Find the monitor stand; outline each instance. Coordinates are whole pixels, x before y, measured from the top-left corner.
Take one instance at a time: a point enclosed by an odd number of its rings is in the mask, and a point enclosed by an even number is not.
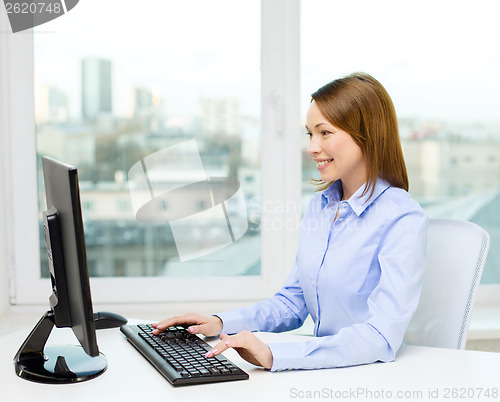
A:
[[[107,367],[107,361],[104,355],[100,353],[98,357],[90,357],[80,345],[46,345],[47,340],[55,324],[53,311],[47,311],[25,340],[14,358],[16,373],[20,377],[31,381],[54,384],[75,383],[95,378],[104,372]]]

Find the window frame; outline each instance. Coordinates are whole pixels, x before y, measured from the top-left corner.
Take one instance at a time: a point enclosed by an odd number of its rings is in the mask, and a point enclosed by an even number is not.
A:
[[[2,96],[6,96],[9,101],[1,112],[5,130],[5,146],[1,153],[3,158],[6,178],[5,189],[7,215],[7,246],[9,252],[10,293],[11,303],[19,305],[46,303],[50,288],[49,280],[40,277],[36,150],[34,118],[34,78],[33,29],[21,33],[4,35],[5,46],[0,50],[1,60],[6,60],[1,79]],[[292,200],[300,205],[300,141],[299,117],[300,73],[299,36],[300,0],[272,0],[261,2],[261,110],[262,172],[262,205],[284,205],[286,200]],[[205,302],[254,301],[269,297],[281,286],[294,261],[294,253],[287,253],[298,241],[297,230],[261,231],[262,257],[260,275],[247,277],[181,278],[157,277],[103,278],[90,278],[94,303],[108,304],[120,303]],[[274,212],[273,208],[262,208],[262,219],[285,221],[300,219],[300,212],[293,208],[289,211]],[[275,166],[279,166],[290,173],[284,181]],[[8,28],[8,22],[5,17],[2,24]],[[250,293],[243,289],[253,289]]]

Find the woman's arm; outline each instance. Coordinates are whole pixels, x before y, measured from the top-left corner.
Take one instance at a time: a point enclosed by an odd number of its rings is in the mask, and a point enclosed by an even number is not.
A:
[[[276,343],[268,345],[273,356],[272,370],[338,367],[370,363],[377,361],[392,361],[403,340],[404,334],[418,304],[425,265],[425,251],[428,220],[424,212],[414,211],[402,215],[393,221],[387,228],[379,245],[378,258],[380,269],[380,280],[368,299],[368,315],[366,321],[343,328],[336,335],[319,337],[305,343]]]
[[[281,332],[291,330],[300,327],[303,323],[307,316],[308,312],[303,293],[297,274],[297,266],[295,265],[289,275],[283,287],[272,297],[268,299],[257,303],[250,307],[239,308],[232,311],[217,314],[221,319],[223,323],[222,333],[233,334],[243,330],[252,331]]]

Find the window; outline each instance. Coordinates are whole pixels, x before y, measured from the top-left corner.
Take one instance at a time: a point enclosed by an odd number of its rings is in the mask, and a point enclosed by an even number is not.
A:
[[[496,1],[478,1],[473,5],[452,1],[425,1],[413,4],[394,0],[344,2],[325,0],[308,0],[301,3],[301,53],[302,106],[307,106],[312,92],[333,79],[357,71],[365,71],[381,81],[393,98],[399,119],[400,133],[410,178],[410,192],[424,207],[431,217],[450,217],[473,221],[488,231],[491,237],[491,245],[482,280],[482,284],[500,284],[500,221],[497,217],[500,206],[500,170],[490,155],[500,155],[500,79],[497,73],[499,57],[497,42],[500,32],[500,28],[495,19]],[[311,190],[308,180],[317,174],[306,157],[303,173],[303,197],[307,198]]]
[[[47,155],[78,167],[87,237],[87,256],[96,262],[96,275],[112,277],[119,271],[121,276],[225,276],[260,275],[260,230],[246,228],[246,204],[261,199],[260,188],[246,186],[240,171],[250,171],[259,176],[260,117],[260,3],[253,1],[237,4],[226,0],[185,2],[170,1],[160,2],[149,0],[136,7],[131,3],[90,1],[53,24],[54,34],[34,35],[35,108],[37,156]],[[146,221],[139,219],[139,209],[147,206],[145,200],[135,205],[135,165],[152,159],[144,171],[157,197],[169,197],[161,203],[168,204],[170,199],[180,199],[170,210],[177,223],[164,219],[166,208]],[[236,194],[221,189],[223,200],[208,199],[199,182],[210,181],[207,189],[216,194],[214,178],[235,178],[241,186]],[[220,209],[234,195],[240,202],[227,222]],[[110,35],[109,17],[120,9],[121,19],[114,19]],[[43,205],[44,191],[39,185],[39,202]],[[48,276],[48,266],[43,265],[41,274]],[[156,159],[161,152],[168,154]],[[92,30],[87,26],[92,19]],[[174,195],[163,195],[170,190]],[[41,254],[46,246],[41,243]]]
[[[287,219],[286,214],[262,206],[278,204],[299,194],[297,186],[279,182],[278,171],[261,176],[261,171],[276,163],[286,169],[299,159],[271,153],[270,149],[287,147],[291,153],[299,155],[297,122],[298,90],[282,78],[291,76],[296,84],[299,71],[286,65],[298,65],[298,1],[259,2],[252,0],[236,3],[225,0],[192,3],[143,1],[139,10],[136,2],[112,1],[105,3],[89,0],[68,14],[34,30],[32,44],[29,32],[22,38],[12,38],[12,43],[25,39],[13,59],[26,67],[17,81],[12,67],[13,85],[18,85],[25,99],[34,98],[36,129],[23,127],[23,138],[12,138],[13,157],[34,150],[38,175],[29,172],[35,165],[20,168],[12,161],[14,198],[23,199],[30,211],[34,205],[34,183],[38,181],[39,212],[45,207],[40,162],[41,155],[51,156],[79,167],[88,257],[94,298],[97,302],[191,300],[235,300],[256,299],[270,295],[282,282],[294,258],[285,255],[285,244],[295,242],[295,232],[261,231],[261,222]],[[221,223],[220,215],[202,220],[191,220],[174,228],[173,222],[140,222],[136,217],[143,204],[134,204],[134,195],[142,189],[130,185],[131,177],[138,183],[143,176],[155,192],[190,187],[180,198],[161,199],[160,210],[167,211],[193,208],[197,212],[224,203],[225,220]],[[43,238],[40,234],[26,238],[16,222],[16,243],[19,248],[40,244],[42,267],[20,251],[16,271],[23,280],[16,280],[16,298],[21,304],[46,300],[47,286],[45,279]],[[210,181],[212,205],[199,197],[192,184],[203,181],[230,178],[237,187],[223,187],[219,195],[215,190],[218,181]],[[28,116],[34,114],[29,101],[18,108]],[[181,239],[197,238],[196,248],[177,240],[178,233]],[[27,215],[25,232],[33,229],[33,214]],[[109,15],[121,15],[114,20],[110,31]],[[182,172],[180,185],[175,182],[177,172]],[[285,54],[275,55],[276,44]],[[26,173],[23,185],[17,178]],[[34,72],[35,82],[26,79]],[[16,213],[23,215],[21,202]],[[250,292],[240,291],[243,284]],[[160,156],[171,152],[166,160]]]
[[[41,183],[37,153],[43,152],[77,165],[81,169],[82,195],[90,244],[89,263],[94,299],[98,302],[160,302],[172,300],[248,300],[269,296],[282,282],[293,263],[297,240],[297,219],[313,190],[309,180],[316,174],[305,154],[306,141],[302,128],[310,93],[330,80],[357,70],[369,72],[384,84],[395,102],[410,180],[410,192],[433,217],[448,216],[475,221],[491,234],[491,246],[480,292],[497,298],[500,279],[500,224],[498,218],[500,134],[496,111],[500,102],[496,39],[500,32],[494,19],[494,1],[480,1],[468,8],[459,3],[422,1],[418,6],[390,0],[349,2],[312,0],[277,0],[234,2],[218,0],[209,3],[202,1],[188,24],[180,25],[187,6],[179,1],[143,2],[130,19],[114,10],[137,6],[135,2],[86,0],[68,14],[27,33],[2,37],[2,95],[8,97],[1,119],[10,134],[2,151],[8,184],[9,246],[15,267],[13,290],[18,303],[38,303],[47,299],[47,281],[41,277],[40,262],[42,241],[36,224],[39,212],[37,185]],[[204,174],[211,178],[214,174],[236,179],[244,193],[249,233],[239,238],[241,243],[256,241],[260,262],[228,265],[219,272],[206,271],[201,279],[197,267],[184,270],[174,267],[165,272],[165,263],[177,250],[161,247],[172,234],[161,226],[133,221],[134,208],[128,192],[129,170],[135,163],[181,140],[196,141]],[[145,242],[140,256],[121,255],[130,243],[136,245]],[[163,199],[160,208],[167,212],[175,208],[174,199]],[[110,15],[118,15],[112,25],[102,23]],[[35,118],[32,104],[36,104],[36,135],[31,123]],[[166,84],[160,82],[165,76],[176,77]],[[195,25],[192,21],[200,15],[206,18]],[[67,40],[56,33],[60,30],[68,34]],[[142,61],[136,71],[132,66],[137,60]],[[82,125],[68,129],[78,119]],[[163,11],[151,12],[153,6]],[[241,138],[234,142],[236,131]]]

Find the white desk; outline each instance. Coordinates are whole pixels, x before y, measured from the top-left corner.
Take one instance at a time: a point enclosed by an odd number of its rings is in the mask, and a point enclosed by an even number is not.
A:
[[[64,385],[48,385],[35,383],[18,378],[14,370],[13,357],[31,328],[0,337],[0,397],[2,401],[84,402],[139,401],[247,401],[348,400],[404,400],[408,401],[427,400],[465,401],[472,400],[500,401],[500,354],[487,352],[463,351],[411,346],[402,347],[395,362],[336,369],[272,373],[255,367],[244,361],[232,350],[224,355],[250,374],[249,380],[174,388],[127,342],[118,329],[98,330],[98,343],[101,351],[108,358],[108,370],[99,377],[86,382]],[[54,329],[49,343],[75,343],[72,333],[66,329]],[[290,334],[257,334],[266,341],[288,341],[299,342],[309,338]],[[489,388],[489,398],[485,393]]]

